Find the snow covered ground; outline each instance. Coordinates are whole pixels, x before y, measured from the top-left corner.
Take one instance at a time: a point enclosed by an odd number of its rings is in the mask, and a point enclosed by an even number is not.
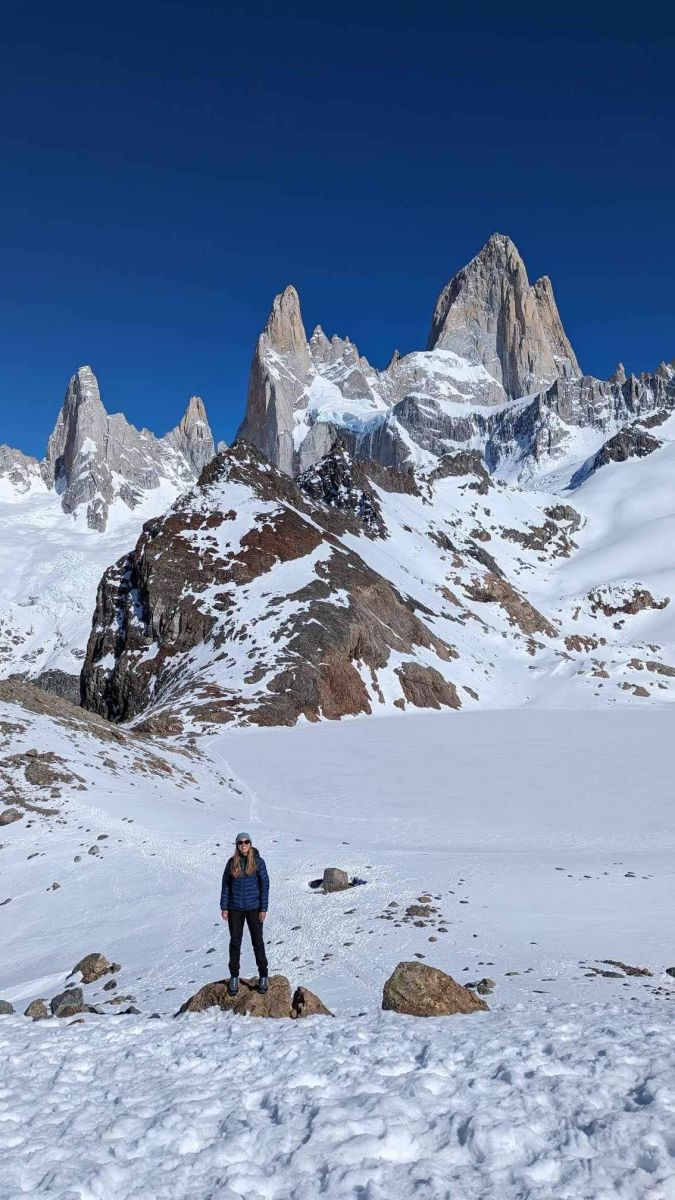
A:
[[[177,497],[178,487],[163,479],[161,486],[147,493],[133,513],[120,500],[112,505],[105,534],[87,528],[83,512],[76,517],[63,513],[59,495],[39,481],[27,496],[15,491],[5,480],[0,480],[0,677],[16,672],[34,677],[43,671],[57,669],[79,676],[91,626],[97,588],[103,572],[135,543],[145,521],[163,511]]]
[[[0,918],[0,994],[21,1013],[30,1000],[60,992],[72,965],[94,949],[121,963],[117,987],[143,1014],[31,1023],[19,1015],[0,1018],[0,1200],[42,1195],[58,1200],[327,1197],[379,1200],[472,1197],[667,1200],[675,1196],[675,1050],[672,922],[675,897],[672,722],[668,706],[560,713],[533,709],[412,715],[215,735],[191,759],[128,734],[118,743],[3,703],[14,754],[38,745],[60,755],[79,778],[52,801],[56,816],[32,815],[2,830]],[[221,868],[235,832],[248,827],[267,861],[273,885],[266,933],[272,970],[313,988],[337,1015],[303,1022],[263,1022],[210,1013],[172,1020],[173,1013],[202,983],[226,977],[226,932],[217,915]],[[416,957],[466,982],[488,976],[497,981],[488,1013],[427,1021],[380,1013],[382,984],[398,961]],[[307,886],[327,864],[344,867],[367,883],[326,897]],[[405,908],[426,893],[439,911],[423,927],[404,917]],[[85,988],[86,998],[114,1012],[100,981]],[[651,975],[631,975],[604,959],[648,969]],[[241,973],[254,972],[248,946]]]
[[[20,1018],[0,1018],[0,1050],[5,1064],[0,1099],[1,1195],[4,1200],[41,1196],[75,1200],[239,1200],[301,1200],[321,1196],[331,1200],[471,1200],[498,1196],[503,1200],[671,1200],[675,1195],[675,1097],[672,1025],[634,1000],[622,1003],[519,1005],[477,1016],[419,1020],[389,1013],[282,1023],[200,1014],[167,1023],[122,1016],[75,1027],[59,1022],[31,1025]]]

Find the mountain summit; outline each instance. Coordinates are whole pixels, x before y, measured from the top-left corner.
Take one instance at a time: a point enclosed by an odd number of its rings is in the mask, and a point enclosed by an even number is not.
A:
[[[576,357],[562,326],[549,278],[545,276],[530,285],[524,263],[514,243],[505,235],[494,233],[476,257],[449,282],[437,298],[427,350],[443,349],[450,350],[473,362],[480,362],[503,386],[508,397],[512,399],[542,390],[560,376],[574,378],[581,374]]]
[[[277,297],[255,350],[250,375],[246,413],[238,432],[285,472],[296,476],[320,460],[339,436],[354,457],[412,471],[432,464],[450,451],[479,452],[492,475],[539,488],[565,486],[578,480],[607,441],[635,419],[659,420],[675,406],[675,371],[663,365],[651,374],[627,377],[621,368],[606,381],[583,375],[558,313],[550,279],[545,275],[531,285],[521,255],[509,237],[495,232],[476,257],[452,277],[437,299],[426,349],[392,357],[385,370],[374,369],[348,338],[327,337],[319,326],[307,341],[297,292],[291,286]]]
[[[161,508],[194,481],[216,452],[202,399],[192,396],[180,424],[160,439],[146,429],[138,431],[121,413],[108,414],[101,400],[98,382],[90,366],[81,366],[71,379],[42,463],[4,447],[0,460],[0,475],[6,476],[18,491],[27,491],[41,480],[60,496],[63,512],[77,516],[83,509],[88,527],[103,532],[107,525],[111,506],[118,500],[128,509],[136,509],[146,495],[166,484],[169,490],[157,504]]]

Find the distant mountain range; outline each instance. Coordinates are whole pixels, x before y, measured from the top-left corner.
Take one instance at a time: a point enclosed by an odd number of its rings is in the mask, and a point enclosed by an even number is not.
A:
[[[497,233],[442,291],[434,307],[427,346],[375,370],[348,339],[305,333],[296,289],[277,295],[253,357],[245,415],[235,445],[216,454],[203,403],[193,397],[179,426],[160,439],[105,411],[90,367],[73,376],[43,462],[0,447],[0,660],[4,674],[20,673],[75,693],[79,668],[84,704],[110,717],[191,733],[215,722],[281,724],[394,708],[520,704],[579,705],[669,698],[675,676],[674,564],[671,549],[675,527],[675,366],[662,364],[652,373],[627,377],[621,365],[606,382],[583,374],[563,327],[548,277],[530,284],[517,248]]]

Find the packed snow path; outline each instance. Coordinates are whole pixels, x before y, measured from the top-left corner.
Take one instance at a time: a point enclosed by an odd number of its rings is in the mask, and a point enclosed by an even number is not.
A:
[[[5,1065],[0,1096],[0,1200],[29,1196],[65,1200],[230,1200],[303,1200],[320,1196],[330,1200],[464,1200],[498,1196],[503,1200],[671,1200],[675,1195],[675,1034],[669,1012],[632,1001],[622,1005],[517,1005],[513,1011],[427,1020],[378,1013],[351,1019],[312,1018],[301,1022],[263,1021],[209,1013],[166,1022],[121,1016],[75,1026],[59,1021],[32,1025],[18,1017],[0,1018],[0,1052]]]

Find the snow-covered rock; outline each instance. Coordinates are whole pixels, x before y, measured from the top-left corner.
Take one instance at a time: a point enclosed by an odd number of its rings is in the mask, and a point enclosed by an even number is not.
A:
[[[253,356],[246,411],[239,433],[288,474],[303,472],[322,458],[339,435],[356,457],[376,460],[388,466],[420,467],[453,450],[480,451],[489,470],[497,477],[544,489],[579,482],[582,465],[601,449],[604,442],[637,420],[652,422],[666,418],[675,409],[675,368],[662,363],[655,372],[627,378],[622,367],[607,382],[583,375],[562,324],[547,276],[530,285],[522,258],[509,238],[495,233],[478,255],[449,282],[437,300],[426,350],[394,355],[383,371],[371,366],[347,338],[327,338],[320,326],[307,339],[296,289],[289,287],[277,297]]]
[[[79,675],[90,628],[98,581],[104,569],[136,540],[145,520],[164,511],[180,493],[190,487],[214,454],[213,440],[202,401],[193,396],[179,425],[162,438],[131,425],[122,414],[108,415],[101,401],[97,381],[90,367],[82,367],[72,378],[43,462],[0,445],[0,676],[18,675],[40,681],[42,685],[72,698],[79,697]]]
[[[132,510],[138,507],[146,494],[160,488],[160,481],[167,481],[178,490],[190,485],[214,454],[214,443],[201,399],[193,397],[180,424],[164,438],[158,438],[147,430],[138,431],[120,414],[109,415],[102,404],[97,381],[90,367],[81,367],[71,380],[54,430],[49,440],[43,470],[45,482],[60,495],[63,512],[71,514],[85,507],[87,526],[101,531],[106,529],[111,504],[118,500]]]

